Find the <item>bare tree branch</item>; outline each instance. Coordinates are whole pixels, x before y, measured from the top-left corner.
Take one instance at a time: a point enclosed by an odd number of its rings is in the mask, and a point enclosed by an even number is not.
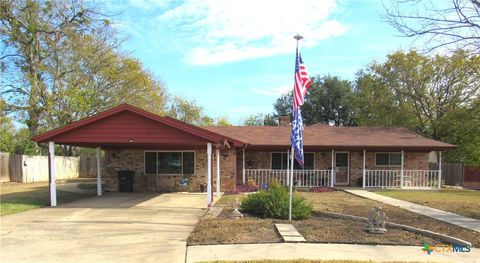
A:
[[[391,0],[391,6],[384,6],[385,13],[383,16],[384,20],[398,31],[401,36],[412,38],[416,40],[424,39],[427,45],[425,51],[430,52],[442,48],[446,48],[452,50],[459,48],[463,48],[473,53],[480,53],[480,2],[477,0],[451,0],[449,7],[438,9],[439,2],[434,2],[430,0]]]

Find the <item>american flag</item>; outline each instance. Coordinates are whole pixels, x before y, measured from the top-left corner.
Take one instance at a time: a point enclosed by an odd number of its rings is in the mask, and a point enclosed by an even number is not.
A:
[[[295,80],[293,96],[294,100],[293,111],[292,132],[291,137],[292,148],[293,148],[296,161],[302,166],[304,165],[303,138],[303,123],[300,106],[304,104],[304,97],[311,83],[311,81],[309,77],[302,59],[297,47],[296,53],[295,76]]]
[[[311,81],[308,75],[308,73],[302,59],[297,46],[296,55],[295,71],[294,96],[294,104],[293,108],[294,110],[298,107],[304,104],[304,97],[311,83]]]

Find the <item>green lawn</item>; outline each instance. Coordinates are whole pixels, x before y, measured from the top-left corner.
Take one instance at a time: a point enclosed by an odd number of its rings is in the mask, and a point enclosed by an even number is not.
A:
[[[375,191],[375,193],[390,197],[399,199],[423,205],[458,214],[477,219],[480,219],[480,191],[466,190],[453,190],[431,191],[407,190],[389,190],[385,191]]]
[[[2,216],[16,213],[47,206],[49,205],[49,192],[48,183],[24,183],[26,184],[18,183],[4,183],[0,185],[0,215]],[[58,204],[67,203],[79,199],[91,196],[91,195],[68,192],[57,190],[57,200]]]

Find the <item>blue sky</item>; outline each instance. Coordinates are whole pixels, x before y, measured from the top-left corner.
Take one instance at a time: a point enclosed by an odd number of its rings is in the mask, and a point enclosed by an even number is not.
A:
[[[382,61],[387,54],[400,49],[407,50],[412,46],[412,40],[396,36],[397,32],[382,20],[380,15],[383,11],[382,1],[340,0],[271,1],[251,0],[235,1],[193,0],[189,1],[133,0],[103,2],[111,12],[120,12],[112,18],[119,34],[126,38],[123,49],[132,56],[139,59],[156,77],[164,81],[169,92],[194,100],[205,109],[206,114],[213,117],[226,116],[232,123],[239,124],[243,118],[251,114],[272,112],[275,100],[293,86],[293,74],[295,54],[295,41],[292,37],[296,32],[306,37],[301,43],[302,56],[311,76],[329,74],[353,81],[356,72],[373,60]]]

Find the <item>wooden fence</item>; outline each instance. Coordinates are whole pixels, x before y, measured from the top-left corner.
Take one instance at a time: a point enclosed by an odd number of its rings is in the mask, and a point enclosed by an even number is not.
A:
[[[0,182],[18,182],[22,183],[41,182],[48,181],[48,156],[35,156],[17,155],[5,153],[0,153]],[[76,157],[55,156],[56,175],[56,179],[62,180],[71,179],[82,177],[96,177],[96,158],[88,156]]]
[[[464,169],[464,187],[475,189],[480,189],[480,166],[465,166]]]

